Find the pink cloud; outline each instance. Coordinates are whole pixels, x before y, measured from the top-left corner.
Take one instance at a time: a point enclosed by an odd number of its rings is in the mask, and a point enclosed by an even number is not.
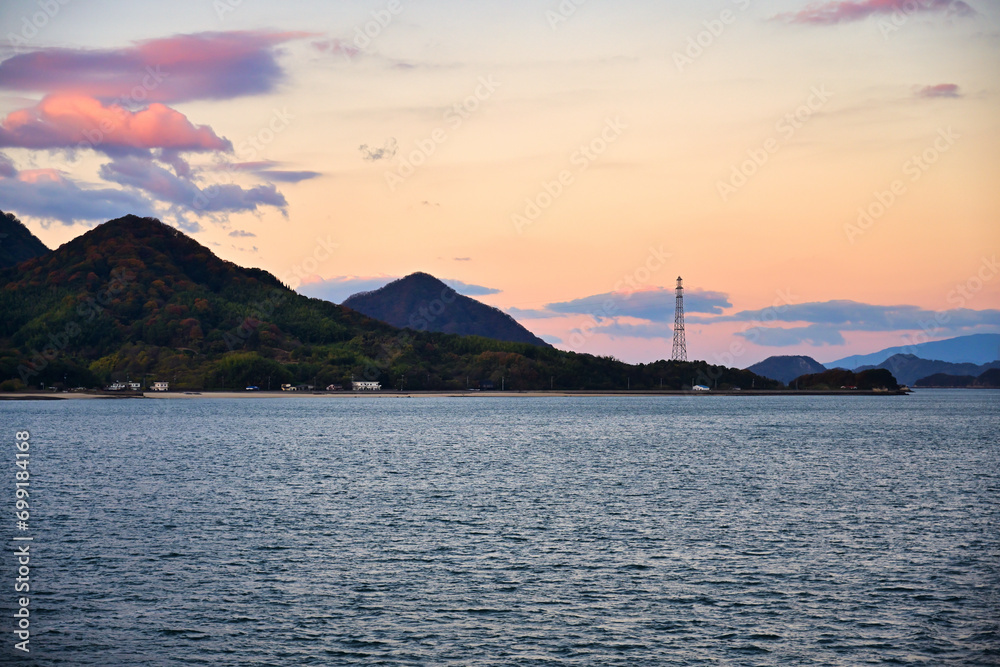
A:
[[[939,85],[926,86],[917,91],[917,96],[924,98],[957,98],[961,97],[959,86],[955,84],[937,84]]]
[[[153,103],[148,108],[134,112],[117,105],[108,105],[94,98],[81,95],[62,94],[47,96],[33,107],[12,112],[0,122],[0,147],[18,147],[38,149],[71,148],[92,148],[110,153],[115,153],[161,148],[183,151],[231,151],[230,141],[219,137],[209,126],[195,126],[181,113],[159,103]]]
[[[826,2],[815,3],[798,12],[779,15],[775,18],[794,23],[820,25],[828,25],[861,20],[874,15],[890,15],[898,12],[907,15],[922,12],[950,12],[960,15],[970,15],[976,13],[969,5],[961,0],[864,0],[857,2],[835,0]]]
[[[139,42],[130,47],[102,50],[47,48],[14,56],[0,63],[0,88],[49,93],[70,93],[99,98],[106,101],[118,99],[136,104],[155,102],[169,103],[201,99],[230,99],[235,97],[273,92],[286,75],[277,61],[277,44],[312,35],[300,32],[234,31],[182,35]]]

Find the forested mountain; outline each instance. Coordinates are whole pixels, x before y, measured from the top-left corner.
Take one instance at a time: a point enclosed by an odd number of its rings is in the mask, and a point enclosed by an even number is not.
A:
[[[25,227],[23,223],[12,214],[0,211],[0,268],[10,267],[29,259],[43,255],[51,251]]]
[[[899,389],[899,384],[892,374],[886,369],[872,369],[856,372],[843,369],[831,369],[820,373],[803,375],[789,382],[789,387],[801,390],[833,390],[846,388],[863,390],[882,389],[893,391]]]
[[[476,335],[505,341],[528,343],[541,346],[549,346],[546,342],[536,336],[503,311],[458,293],[440,280],[426,273],[418,272],[392,282],[376,290],[353,295],[344,301],[343,305],[397,327],[466,335]]]
[[[275,387],[287,381],[323,386],[362,378],[408,389],[462,389],[488,382],[511,389],[614,389],[679,388],[693,381],[718,387],[778,387],[776,383],[749,372],[690,361],[629,365],[611,358],[559,351],[547,346],[507,342],[480,337],[397,329],[342,306],[298,295],[262,269],[243,268],[219,258],[195,240],[154,219],[127,216],[103,224],[51,252],[0,272],[0,387],[9,390],[55,383],[90,387],[125,378],[168,381],[178,389],[238,389],[250,384]]]

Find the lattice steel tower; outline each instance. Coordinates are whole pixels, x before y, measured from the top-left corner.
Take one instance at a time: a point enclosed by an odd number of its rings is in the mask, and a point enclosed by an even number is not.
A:
[[[687,361],[686,343],[684,321],[683,290],[682,278],[679,276],[677,279],[675,303],[675,315],[673,331],[673,345],[671,359],[677,361]]]

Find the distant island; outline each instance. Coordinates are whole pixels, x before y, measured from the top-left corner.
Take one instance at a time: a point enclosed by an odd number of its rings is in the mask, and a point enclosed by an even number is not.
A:
[[[701,384],[714,390],[743,389],[780,389],[782,384],[749,371],[712,365],[703,361],[627,364],[613,358],[557,350],[535,337],[526,343],[412,328],[400,329],[344,306],[299,295],[266,271],[238,266],[221,259],[193,239],[156,219],[127,216],[100,225],[52,251],[34,246],[36,255],[0,272],[0,392],[45,387],[99,387],[132,381],[145,387],[158,380],[178,390],[242,390],[249,386],[276,389],[287,383],[321,390],[362,380],[407,390],[505,389],[510,390],[679,390]],[[428,297],[440,286],[432,276],[417,276],[409,281],[431,286]],[[442,300],[444,311],[434,317],[448,329],[452,306]],[[462,317],[479,310],[456,298]],[[11,217],[3,217],[0,234],[11,228]],[[420,299],[414,299],[415,315],[420,318]],[[484,304],[480,313],[496,314]]]

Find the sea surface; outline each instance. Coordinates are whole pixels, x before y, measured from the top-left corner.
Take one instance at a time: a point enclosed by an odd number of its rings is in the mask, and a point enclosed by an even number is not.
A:
[[[0,663],[32,665],[879,665],[1000,665],[1000,391],[925,390],[908,397],[617,397],[307,398],[0,402],[4,446],[2,555]],[[13,651],[14,432],[31,431],[31,653]]]

